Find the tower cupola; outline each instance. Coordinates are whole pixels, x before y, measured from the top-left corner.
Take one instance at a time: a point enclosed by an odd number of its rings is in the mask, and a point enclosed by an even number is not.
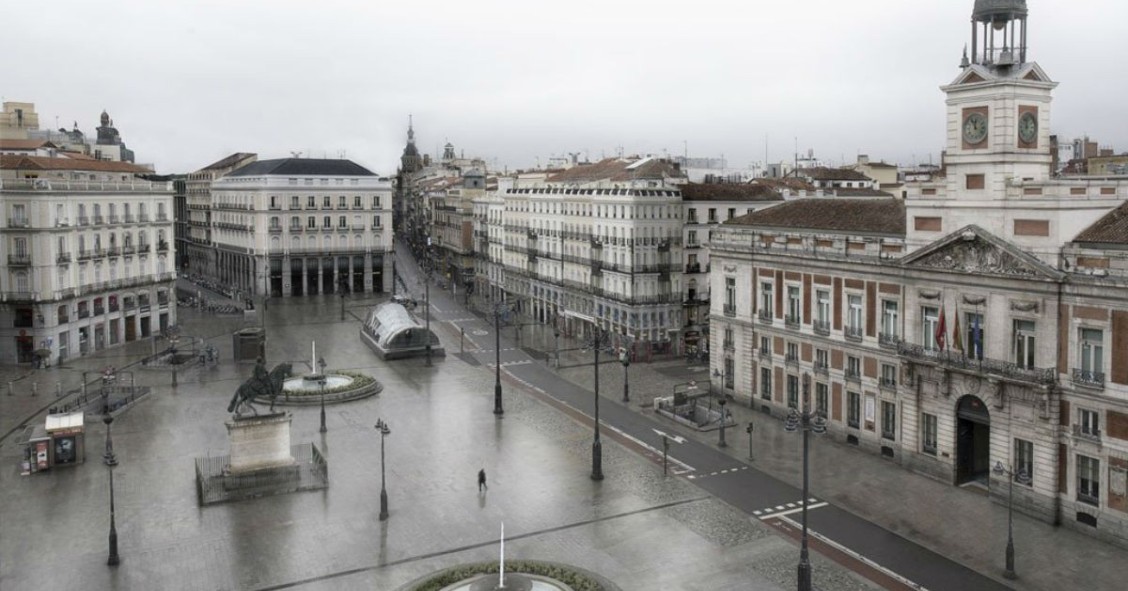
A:
[[[975,0],[972,17],[972,63],[1000,67],[1009,67],[1025,63],[1027,47],[1026,22],[1028,11],[1025,0]]]

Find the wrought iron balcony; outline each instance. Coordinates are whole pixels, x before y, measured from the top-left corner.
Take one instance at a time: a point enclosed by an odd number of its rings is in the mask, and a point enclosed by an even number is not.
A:
[[[759,349],[759,356],[761,360],[768,361],[772,360],[772,353],[770,349]]]
[[[943,351],[926,348],[920,345],[910,344],[903,340],[898,343],[897,351],[899,356],[912,360],[930,363],[971,373],[990,374],[1014,380],[1044,384],[1053,384],[1056,380],[1056,370],[1052,368],[1026,368],[1010,362],[987,358],[979,359],[968,357],[961,352]]]
[[[726,350],[734,350],[734,341],[732,340],[724,340],[723,343],[723,348]]]
[[[1072,425],[1072,432],[1074,437],[1098,443],[1101,441],[1101,433],[1099,428],[1092,427],[1088,427],[1084,425],[1076,423]]]
[[[830,323],[825,320],[815,320],[812,325],[815,333],[822,336],[829,336],[830,332]]]
[[[789,314],[785,316],[785,326],[789,328],[798,329],[801,321],[799,315],[793,315]]]
[[[1105,382],[1105,373],[1077,368],[1072,368],[1072,380],[1075,385],[1088,388],[1103,389]]]
[[[860,382],[861,378],[860,370],[847,368],[844,373],[845,380],[853,382]]]
[[[896,349],[900,339],[897,334],[891,333],[879,332],[879,347],[891,349]]]
[[[94,217],[93,215],[93,224],[96,225],[101,225],[105,223],[105,221],[104,217],[99,215],[95,215]]]
[[[769,309],[760,309],[757,316],[760,322],[767,324],[772,324],[773,318],[772,311]]]
[[[69,263],[72,261],[72,254],[67,252],[57,254],[56,260],[58,264]]]
[[[844,335],[847,340],[856,341],[861,341],[863,338],[863,328],[859,326],[846,326],[844,329]]]
[[[799,365],[799,359],[798,354],[793,353],[789,353],[785,355],[785,363],[787,366],[796,367]]]
[[[736,308],[735,304],[725,304],[723,307],[723,312],[725,316],[734,317],[736,314]]]
[[[25,228],[29,227],[29,222],[27,218],[20,217],[22,218],[9,218],[8,222],[8,226],[12,228]]]
[[[87,216],[79,216],[77,219],[77,224],[80,226],[85,226],[90,225],[90,218]]]
[[[816,362],[813,367],[813,370],[816,375],[822,375],[824,376],[829,375],[829,367],[826,363],[822,363]]]
[[[30,254],[26,253],[18,253],[16,254],[9,254],[8,257],[9,265],[14,266],[28,266],[31,262]]]
[[[879,381],[879,385],[880,389],[885,390],[896,390],[897,383],[895,378],[886,377],[882,376]]]

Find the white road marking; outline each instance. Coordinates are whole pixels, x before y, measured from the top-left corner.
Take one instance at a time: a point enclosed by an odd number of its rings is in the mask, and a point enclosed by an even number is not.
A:
[[[651,429],[660,436],[665,437],[679,444],[685,443],[685,439],[681,436],[671,435],[657,429]]]
[[[795,508],[771,513],[760,517],[761,520],[767,520],[800,512],[804,509],[800,506]],[[829,504],[826,502],[820,502],[822,503],[808,504],[806,509],[811,510],[826,506]]]

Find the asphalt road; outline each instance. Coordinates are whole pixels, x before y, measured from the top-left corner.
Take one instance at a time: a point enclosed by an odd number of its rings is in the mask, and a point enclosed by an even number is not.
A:
[[[808,504],[808,529],[893,572],[915,585],[932,590],[956,589],[1005,590],[1009,587],[840,508],[816,499]],[[788,515],[798,522],[802,491],[716,449],[690,438],[685,438],[679,443],[671,442],[669,453],[673,474],[691,478],[700,488],[753,516],[768,520],[774,515]],[[579,412],[589,423],[594,414],[594,397],[592,393],[564,379],[516,346],[502,326],[500,358],[503,372],[524,383],[542,395]],[[604,396],[601,400],[599,417],[603,439],[611,437],[661,462],[662,445],[660,431],[674,436],[681,432],[682,426],[639,413]],[[464,306],[461,292],[456,296],[433,285],[430,291],[433,321],[463,320],[473,315]],[[499,352],[492,348],[495,339],[493,325],[484,321],[475,326],[475,341],[483,347],[472,354],[479,363],[492,369]],[[402,249],[397,253],[399,271],[412,291],[421,291],[418,269]],[[600,371],[613,371],[620,367],[615,358],[601,359]]]

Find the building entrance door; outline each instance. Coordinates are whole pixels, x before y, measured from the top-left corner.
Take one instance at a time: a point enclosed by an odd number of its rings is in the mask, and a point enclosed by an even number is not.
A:
[[[967,395],[960,399],[957,410],[956,450],[957,448],[956,484],[960,485],[971,482],[979,482],[986,485],[989,479],[990,469],[989,447],[990,441],[990,416],[985,404],[975,396]]]

